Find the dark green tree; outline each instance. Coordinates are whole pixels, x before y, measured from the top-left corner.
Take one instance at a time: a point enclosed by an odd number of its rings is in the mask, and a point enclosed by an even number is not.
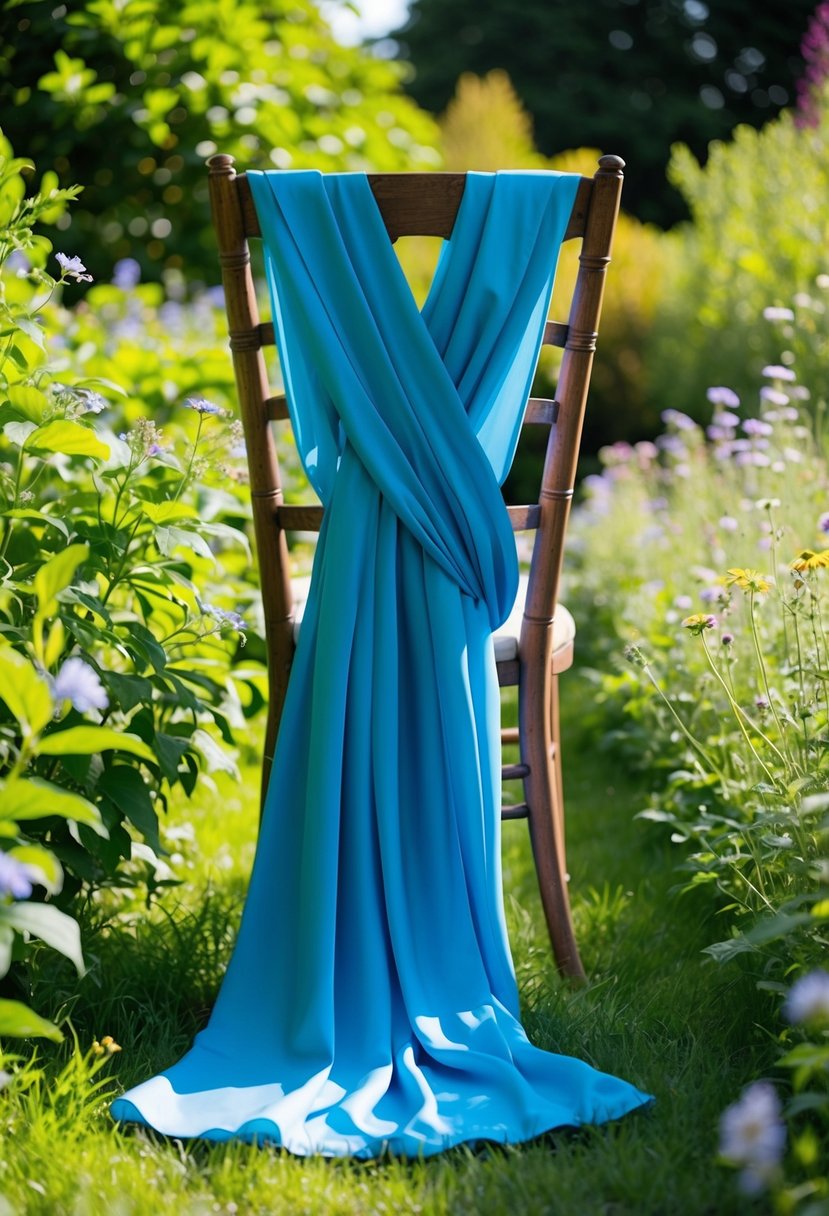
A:
[[[401,66],[337,43],[312,0],[75,0],[67,5],[51,0],[13,0],[0,7],[0,107],[4,129],[14,146],[33,159],[39,171],[56,170],[61,185],[83,181],[84,194],[63,221],[72,225],[62,240],[69,251],[80,254],[97,279],[106,275],[117,257],[134,256],[149,277],[157,277],[162,267],[179,267],[190,276],[216,282],[218,269],[209,218],[204,160],[216,149],[232,153],[243,166],[399,170],[435,164],[433,123],[401,92]]]
[[[680,197],[665,181],[671,145],[681,141],[703,160],[710,140],[726,137],[739,122],[760,126],[795,98],[795,84],[804,67],[798,49],[816,0],[606,0],[413,0],[409,22],[393,36],[400,56],[415,69],[406,88],[419,104],[436,114],[447,106],[462,71],[482,75],[494,68],[504,68],[534,121],[536,145],[547,156],[577,146],[594,146],[623,156],[631,166],[625,189],[625,207],[640,218],[667,226],[688,214]],[[758,167],[758,171],[774,172],[774,166]]]

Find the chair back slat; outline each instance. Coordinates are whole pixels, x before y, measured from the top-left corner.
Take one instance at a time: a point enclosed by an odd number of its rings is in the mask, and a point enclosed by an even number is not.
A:
[[[278,509],[278,523],[281,529],[287,531],[318,532],[322,526],[324,511],[320,504],[281,504]],[[510,505],[507,509],[513,531],[524,531],[536,529],[540,518],[540,508],[538,504]]]

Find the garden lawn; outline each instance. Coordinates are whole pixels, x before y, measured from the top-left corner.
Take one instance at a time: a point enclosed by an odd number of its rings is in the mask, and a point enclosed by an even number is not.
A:
[[[172,865],[184,884],[165,893],[150,915],[137,904],[131,918],[102,922],[100,909],[87,909],[87,975],[80,984],[52,953],[40,954],[30,1003],[56,1021],[68,1013],[82,1050],[72,1061],[72,1035],[57,1046],[44,1042],[36,1051],[46,1077],[41,1084],[32,1067],[0,1097],[0,1215],[157,1216],[162,1213],[544,1213],[682,1216],[746,1211],[730,1173],[715,1166],[719,1114],[775,1057],[775,1043],[755,1025],[755,976],[702,960],[701,947],[713,940],[710,895],[673,897],[676,858],[659,830],[632,817],[647,804],[647,794],[594,750],[580,723],[591,689],[576,669],[564,678],[563,711],[571,885],[578,934],[591,982],[579,991],[558,982],[546,939],[525,823],[503,825],[507,914],[527,1033],[541,1047],[581,1056],[657,1095],[656,1107],[601,1128],[551,1134],[535,1142],[474,1153],[463,1146],[423,1162],[299,1159],[275,1149],[169,1141],[142,1130],[117,1131],[108,1116],[106,1093],[137,1082],[178,1059],[203,1023],[230,949],[255,844],[257,772],[248,766],[242,786],[229,782],[171,810],[166,843],[182,852]],[[110,1057],[91,1057],[91,1042],[109,1033],[123,1049]],[[98,1060],[94,1082],[112,1077],[109,1091],[89,1092],[91,1058]]]

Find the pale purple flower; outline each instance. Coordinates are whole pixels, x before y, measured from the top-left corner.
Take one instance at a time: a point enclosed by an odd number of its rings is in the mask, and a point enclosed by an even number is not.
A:
[[[737,394],[730,388],[723,386],[708,387],[706,395],[709,402],[715,405],[719,405],[729,409],[734,409],[738,408],[740,404],[740,400]]]
[[[693,431],[697,429],[697,423],[685,413],[670,408],[662,411],[661,416],[662,420],[667,424],[672,425],[681,430]]]
[[[640,441],[635,446],[635,451],[640,463],[645,463],[654,460],[658,457],[659,451],[655,444],[649,441]]]
[[[743,1167],[740,1182],[743,1190],[749,1193],[757,1193],[768,1183],[782,1160],[786,1143],[786,1129],[781,1116],[781,1105],[775,1089],[769,1082],[759,1081],[749,1086],[738,1101],[726,1109],[720,1120],[720,1152],[730,1163]]]
[[[52,684],[52,690],[55,700],[59,702],[69,700],[78,712],[84,713],[92,709],[105,710],[110,702],[96,671],[81,658],[73,657],[66,660],[62,665]]]
[[[737,520],[733,517],[724,514],[718,521],[719,526],[723,531],[734,532],[738,530],[739,525]]]
[[[686,595],[679,595],[674,600],[674,606],[679,609],[685,611],[689,611],[693,606],[693,601],[691,597]]]
[[[762,375],[768,378],[784,381],[793,382],[796,378],[794,371],[790,368],[780,365],[768,365],[762,369]]]
[[[86,269],[80,258],[76,256],[70,257],[58,251],[55,256],[61,268],[61,278],[73,278],[80,282],[84,281],[91,282],[92,276],[85,273]]]
[[[739,424],[740,420],[738,416],[731,412],[724,410],[719,410],[712,416],[712,423],[717,427],[736,428]]]
[[[75,391],[80,400],[80,412],[98,414],[108,407],[108,403],[104,397],[99,393],[95,391],[81,388]]]
[[[760,390],[760,396],[762,400],[775,406],[784,406],[789,404],[789,398],[786,393],[769,386],[763,386]]]
[[[709,439],[713,441],[719,441],[728,440],[731,435],[731,431],[722,427],[715,425],[709,425],[706,429],[706,433]]]
[[[219,607],[203,602],[197,596],[197,604],[202,614],[210,616],[223,624],[228,624],[241,633],[247,627],[243,617],[237,612],[230,610],[225,610]]]
[[[829,512],[828,512],[821,515],[818,521],[818,530],[823,533],[829,533]]]
[[[823,1021],[829,1021],[829,972],[822,969],[816,969],[799,978],[792,986],[783,1007],[783,1015],[791,1023],[805,1023]]]
[[[770,321],[794,321],[794,314],[793,310],[783,307],[769,306],[764,309],[762,314],[764,318]]]
[[[215,285],[206,289],[204,293],[204,297],[209,304],[213,307],[220,308],[224,307],[225,299],[224,289],[222,285]]]
[[[652,511],[664,511],[669,506],[667,498],[661,496],[650,500],[649,505]]]
[[[766,712],[769,708],[769,702],[766,697],[759,695],[755,699],[755,707],[761,712]]]
[[[661,450],[673,455],[682,456],[687,455],[687,450],[679,436],[668,434],[659,436],[656,441],[657,445]]]
[[[203,398],[191,397],[186,399],[184,403],[186,407],[202,414],[221,416],[225,416],[226,412],[223,408]]]
[[[31,868],[5,852],[0,851],[0,899],[9,895],[14,899],[27,899],[31,894],[33,886]]]
[[[773,434],[773,428],[769,423],[756,418],[747,418],[742,423],[742,428],[747,435],[754,436],[767,436]]]
[[[729,632],[724,632],[721,636],[721,644],[727,647],[733,644],[734,639],[733,635]]]
[[[115,264],[113,271],[112,284],[118,288],[125,290],[131,290],[139,283],[141,276],[141,268],[139,262],[130,256],[118,260]]]
[[[724,587],[720,586],[703,587],[700,591],[698,596],[703,603],[717,603],[727,598],[727,593]]]

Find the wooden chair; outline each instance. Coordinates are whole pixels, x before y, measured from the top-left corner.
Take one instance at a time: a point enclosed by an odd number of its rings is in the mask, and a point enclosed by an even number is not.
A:
[[[565,239],[582,238],[580,264],[567,323],[546,322],[544,343],[564,348],[555,400],[529,399],[524,424],[550,429],[538,503],[508,507],[514,531],[535,531],[526,597],[514,612],[516,636],[498,636],[496,656],[500,686],[519,686],[519,728],[502,730],[502,743],[519,747],[520,763],[503,765],[503,780],[522,779],[525,801],[502,807],[502,819],[527,818],[542,901],[555,958],[562,973],[580,979],[584,974],[573,931],[565,866],[564,813],[559,735],[558,675],[572,664],[574,629],[570,615],[556,604],[563,549],[604,286],[621,193],[624,163],[618,156],[602,156],[595,176],[580,182]],[[262,778],[264,798],[295,645],[295,591],[291,582],[286,532],[320,530],[323,509],[320,505],[284,505],[271,422],[289,419],[285,397],[270,391],[262,348],[274,344],[273,324],[259,321],[247,240],[261,235],[246,174],[235,172],[233,157],[220,153],[208,159],[209,189],[223,278],[230,340],[246,444],[266,630],[270,693]],[[403,235],[450,236],[466,177],[455,173],[370,174],[368,179],[392,241]]]

